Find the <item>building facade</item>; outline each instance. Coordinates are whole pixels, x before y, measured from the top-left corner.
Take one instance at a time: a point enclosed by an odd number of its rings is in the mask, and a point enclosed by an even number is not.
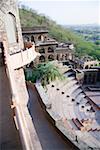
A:
[[[36,64],[49,61],[56,60],[57,60],[64,63],[64,64],[68,64],[67,63],[74,60],[74,47],[72,43],[61,43],[59,44],[56,40],[52,39],[48,36],[48,31],[45,27],[37,26],[39,27],[27,28],[22,28],[22,32],[24,43],[25,43],[31,42],[29,43],[35,43],[36,51],[40,53],[41,55],[41,56],[36,58],[34,63]],[[26,48],[26,44],[25,45]]]
[[[83,84],[90,85],[98,85],[99,87],[100,83],[100,67],[93,67],[90,69],[83,69],[84,75],[84,77]]]

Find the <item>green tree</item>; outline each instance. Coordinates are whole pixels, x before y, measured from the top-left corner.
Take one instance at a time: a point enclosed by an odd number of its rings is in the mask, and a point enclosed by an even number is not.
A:
[[[37,67],[33,69],[32,74],[32,76],[27,78],[27,76],[26,74],[26,79],[29,80],[31,80],[34,84],[37,80],[41,80],[40,81],[42,85],[42,86],[46,86],[48,84],[52,81],[57,80],[55,79],[63,80],[64,78],[63,74],[61,72],[60,74],[59,68],[52,63],[53,62],[47,62],[49,63],[44,63],[37,65]]]
[[[100,41],[95,42],[97,43],[88,42],[90,41],[85,41],[85,39],[81,36],[79,36],[73,32],[68,29],[65,28],[60,25],[56,24],[56,22],[55,22],[48,17],[43,15],[44,14],[39,14],[35,11],[24,6],[21,6],[23,7],[19,9],[21,24],[24,27],[29,27],[38,26],[40,25],[45,26],[47,27],[49,31],[49,35],[50,37],[55,39],[59,42],[67,42],[69,41],[73,43],[75,47],[75,51],[77,56],[79,57],[87,55],[89,55],[97,59],[100,59],[100,49],[99,45]]]

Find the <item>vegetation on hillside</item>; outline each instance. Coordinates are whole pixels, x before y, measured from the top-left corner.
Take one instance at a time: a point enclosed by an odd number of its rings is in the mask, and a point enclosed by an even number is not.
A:
[[[91,42],[86,41],[79,36],[74,33],[68,29],[65,29],[65,28],[61,26],[56,24],[56,22],[51,20],[50,18],[45,16],[41,14],[39,14],[35,11],[31,9],[25,7],[25,6],[21,6],[23,7],[19,9],[21,24],[24,27],[26,27],[41,26],[39,25],[48,27],[49,32],[49,36],[55,39],[60,42],[69,42],[69,41],[73,43],[75,46],[76,54],[79,58],[80,57],[87,54],[92,56],[97,59],[100,59],[100,47],[97,45]]]
[[[42,86],[46,86],[48,84],[52,81],[57,80],[55,79],[63,80],[64,78],[63,74],[59,71],[59,68],[52,63],[50,62],[46,63],[38,64],[37,67],[33,68],[32,73],[32,75],[28,77],[27,76],[27,72],[24,74],[26,74],[25,77],[26,75],[26,80],[29,81],[33,82],[34,83],[39,80],[41,82]]]

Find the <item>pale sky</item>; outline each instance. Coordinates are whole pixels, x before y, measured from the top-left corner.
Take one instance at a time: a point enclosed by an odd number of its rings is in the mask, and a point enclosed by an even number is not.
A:
[[[31,8],[32,8],[37,11],[37,12],[45,15],[48,16],[59,24],[66,25],[83,24],[95,24],[95,23],[100,25],[100,1],[98,0],[61,0],[42,0],[20,0],[21,2],[21,4],[23,4]]]

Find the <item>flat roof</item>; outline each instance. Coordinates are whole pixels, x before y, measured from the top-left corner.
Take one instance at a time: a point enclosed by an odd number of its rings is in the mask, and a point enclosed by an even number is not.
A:
[[[22,34],[32,34],[35,33],[33,34],[44,33],[48,33],[48,30],[39,30],[35,31],[31,30],[29,31],[22,31]]]
[[[95,92],[91,91],[87,91],[85,92],[88,97],[97,105],[100,107],[100,92],[96,91],[98,92],[94,91]]]
[[[29,34],[33,33],[37,33],[35,34],[40,33],[48,33],[48,31],[46,27],[38,26],[34,27],[22,27],[22,34],[26,34],[30,33]]]
[[[68,47],[56,47],[56,51],[65,50],[72,50]]]
[[[53,42],[49,41],[51,42],[46,42],[36,43],[37,48],[38,46],[51,45],[57,45],[58,43],[54,41],[55,42]]]
[[[86,70],[86,72],[91,71],[98,71],[98,69],[82,69],[81,71],[85,72]]]

